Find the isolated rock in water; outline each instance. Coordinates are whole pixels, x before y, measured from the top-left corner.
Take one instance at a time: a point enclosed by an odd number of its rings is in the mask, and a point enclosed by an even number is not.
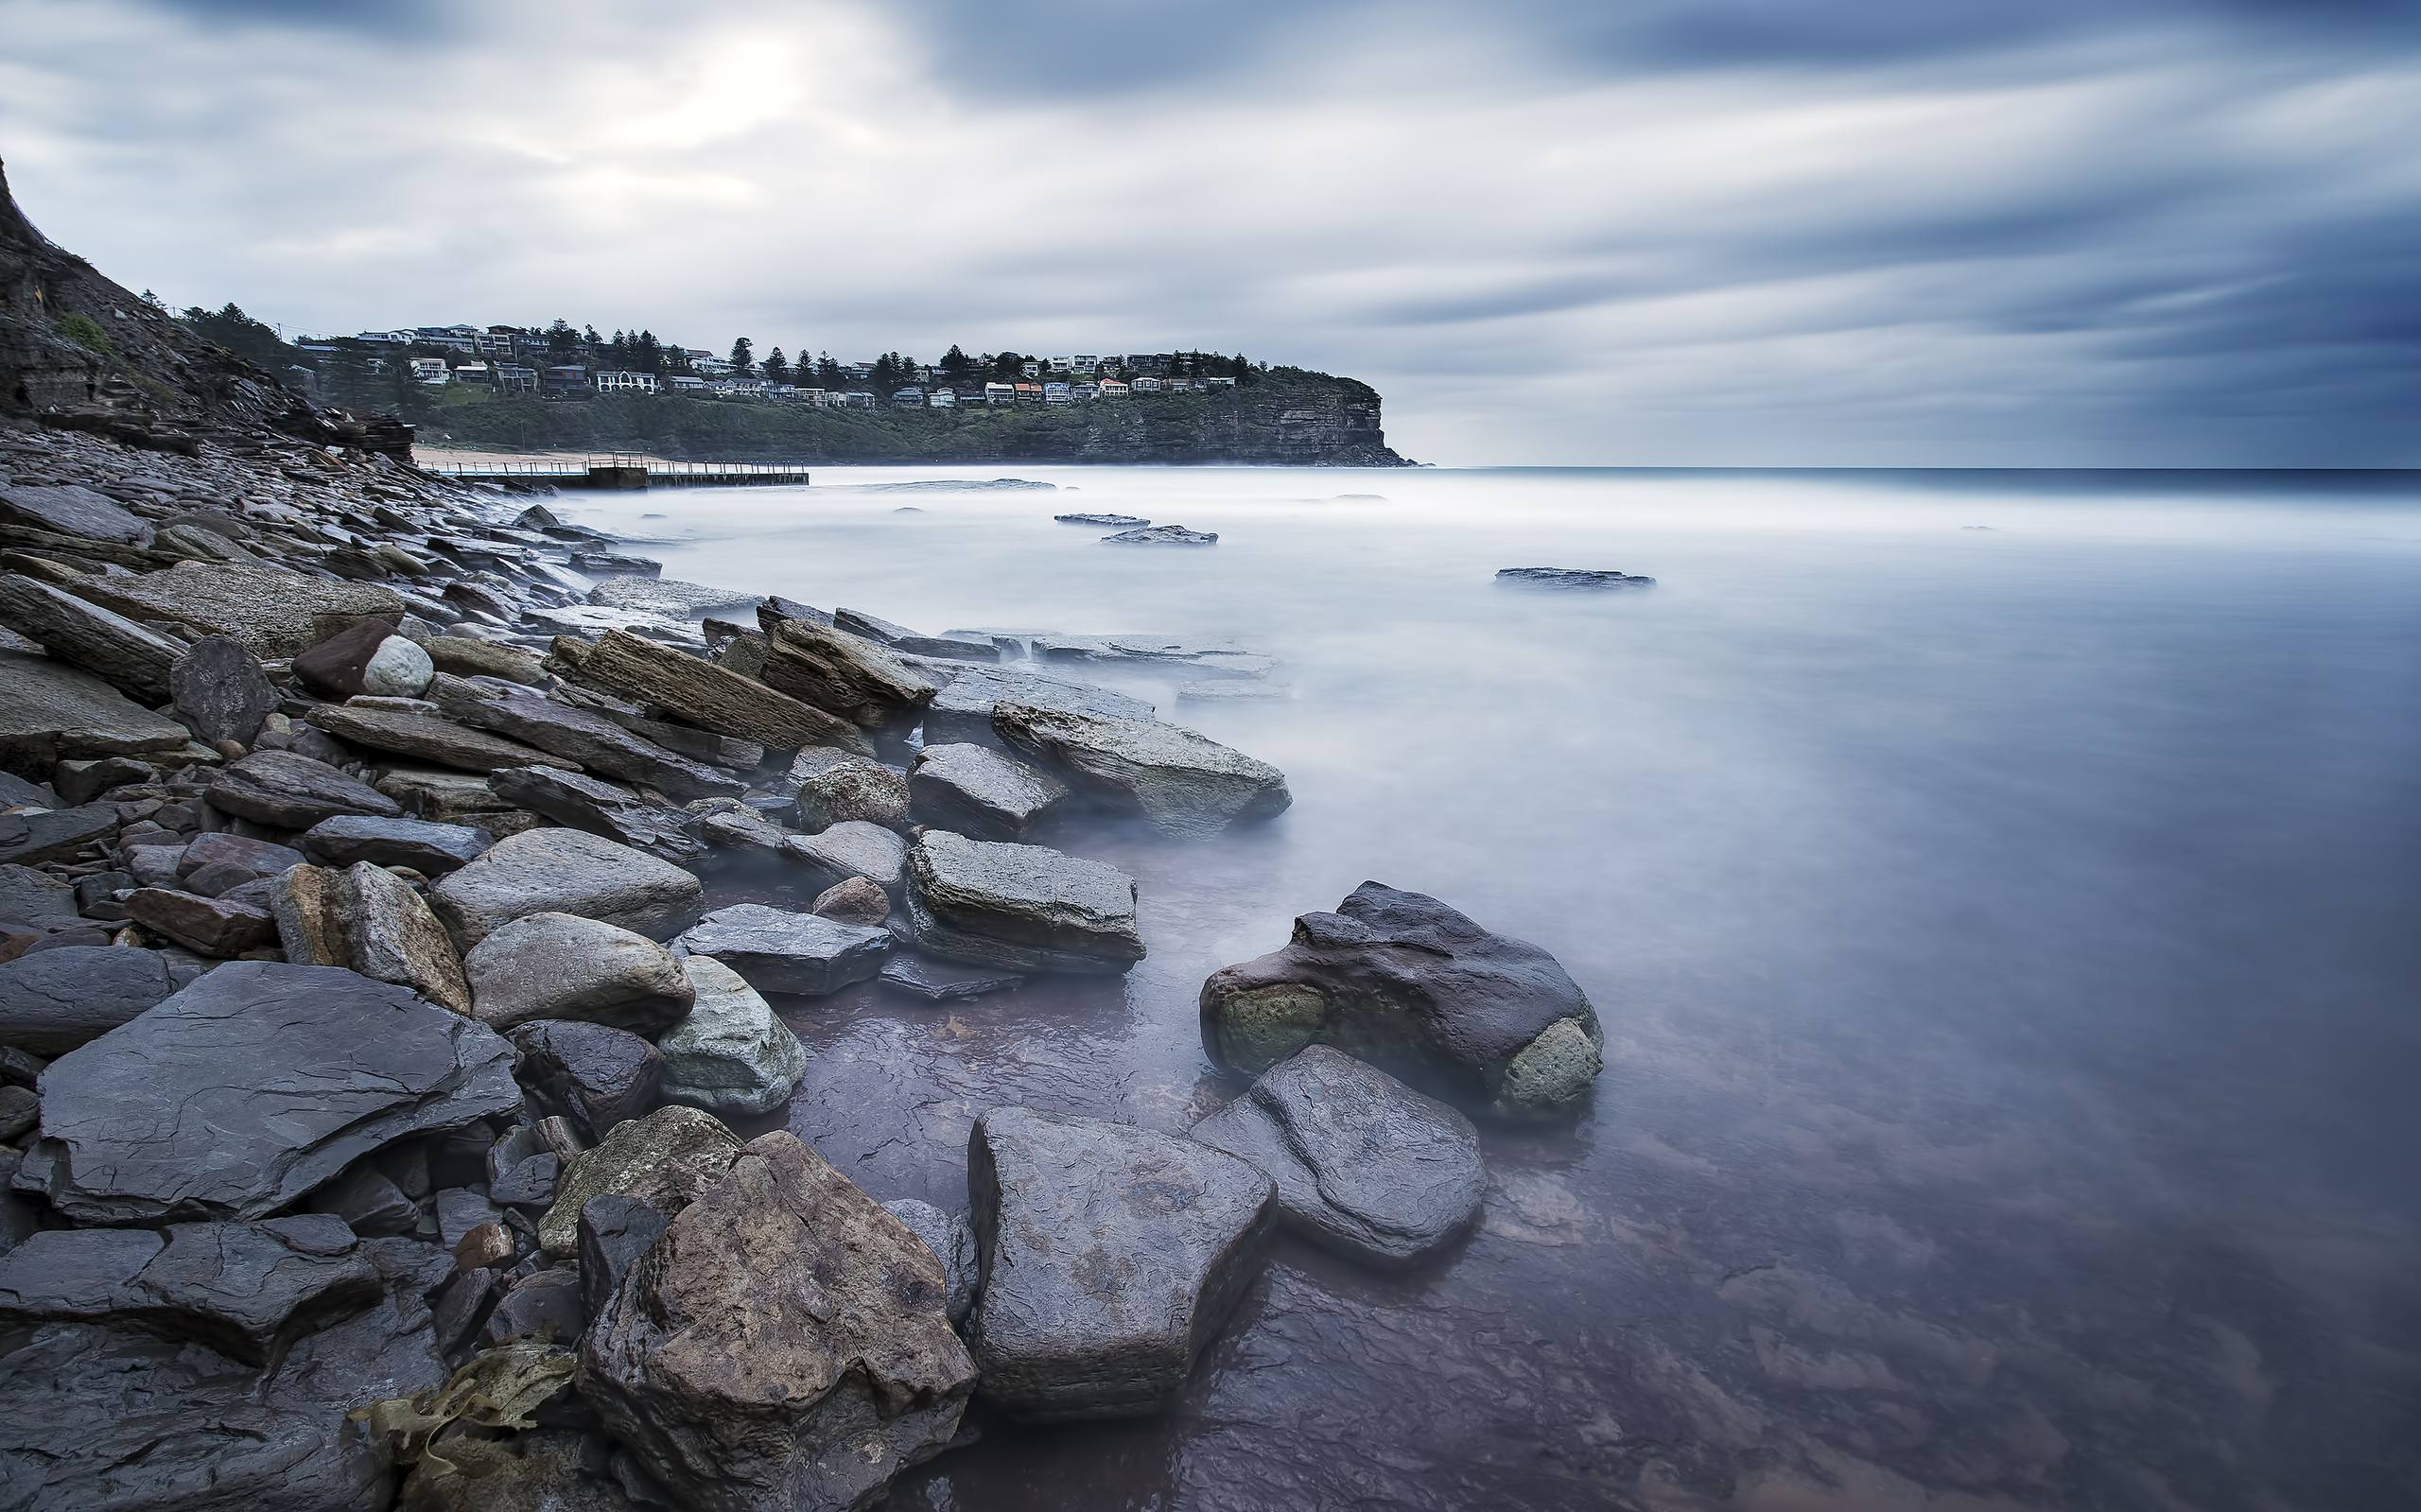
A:
[[[1532,566],[1500,569],[1494,577],[1499,584],[1586,589],[1643,587],[1655,585],[1653,577],[1624,574],[1618,571]]]
[[[374,583],[324,579],[280,567],[186,561],[165,570],[130,578],[109,577],[79,586],[86,596],[134,619],[165,619],[235,638],[259,657],[291,656],[305,651],[358,619],[374,617],[395,624],[410,607],[393,589]]]
[[[60,1055],[102,1035],[168,998],[176,990],[166,959],[156,951],[104,946],[69,946],[37,951],[0,965],[0,1043],[44,1056]]]
[[[459,1013],[469,1013],[473,1000],[460,957],[446,930],[418,892],[392,872],[365,860],[342,873],[342,931],[352,969],[374,980],[409,987],[433,1002]]]
[[[286,751],[266,750],[253,752],[231,763],[213,779],[206,795],[210,806],[223,812],[280,828],[306,829],[331,817],[352,814],[396,818],[402,811],[397,802],[324,762]]]
[[[679,1022],[689,1011],[695,994],[677,959],[659,943],[618,926],[560,912],[541,912],[505,923],[488,934],[463,957],[475,1017],[500,1032],[544,1019],[581,1020],[653,1036]]]
[[[655,939],[671,938],[695,919],[704,889],[696,877],[683,868],[621,844],[573,829],[541,828],[502,840],[473,862],[435,882],[430,901],[454,935],[467,949],[506,922],[539,912],[565,912],[611,923]]]
[[[190,738],[184,726],[129,699],[105,681],[35,653],[0,651],[0,765],[18,771],[44,771],[65,758],[150,754],[181,749]]]
[[[433,878],[465,865],[494,844],[494,838],[485,828],[372,815],[344,815],[320,821],[300,837],[300,847],[317,862],[340,866],[367,860],[382,866],[407,866]]]
[[[711,957],[691,954],[682,963],[697,996],[690,1014],[657,1038],[663,1063],[659,1085],[663,1097],[736,1117],[762,1114],[782,1106],[807,1071],[807,1051],[765,1001],[735,970]]]
[[[783,853],[809,872],[821,886],[829,886],[852,878],[862,878],[890,892],[900,887],[906,860],[907,842],[891,828],[862,821],[844,821],[811,836],[792,836],[783,842]]]
[[[742,792],[747,786],[740,778],[657,745],[600,714],[538,697],[442,698],[445,710],[460,722],[511,738],[576,764],[588,772],[645,786],[681,801]]]
[[[949,680],[926,707],[923,729],[927,745],[955,742],[993,743],[997,739],[991,726],[994,708],[1001,702],[1016,703],[1060,712],[1147,721],[1153,718],[1154,706],[1145,701],[1098,686],[1004,668],[975,666],[953,668],[942,663],[924,663],[920,669],[940,676],[946,668]]]
[[[1366,881],[1332,912],[1301,914],[1287,947],[1255,960],[1221,969],[1205,982],[1200,999],[1205,1044],[1215,1060],[1253,1076],[1314,1043],[1330,1044],[1402,1075],[1440,1080],[1472,1104],[1508,1118],[1558,1117],[1576,1112],[1602,1066],[1602,1030],[1586,996],[1550,954],[1531,944],[1491,932],[1434,898]]]
[[[919,820],[942,828],[984,840],[1020,841],[1033,825],[1069,796],[1066,784],[990,747],[967,742],[927,746],[918,756],[908,782],[913,812]]]
[[[0,488],[0,522],[61,534],[131,545],[142,542],[150,532],[150,525],[106,495],[78,484],[49,486],[25,485]]]
[[[913,668],[880,645],[837,629],[768,615],[759,617],[767,637],[766,657],[761,680],[771,686],[872,730],[908,722],[938,688],[938,681]]]
[[[1203,532],[1174,525],[1165,525],[1145,529],[1132,529],[1103,538],[1104,544],[1204,546],[1215,545],[1220,537],[1214,532]]]
[[[1332,1047],[1313,1044],[1263,1073],[1242,1098],[1195,1125],[1190,1138],[1249,1162],[1275,1181],[1283,1223],[1311,1241],[1376,1265],[1392,1269],[1416,1264],[1454,1239],[1478,1218],[1487,1180],[1476,1131],[1460,1113]]]
[[[640,1258],[582,1342],[578,1389],[641,1465],[682,1505],[726,1508],[858,1508],[876,1501],[897,1472],[937,1453],[954,1437],[976,1371],[947,1318],[944,1266],[914,1234],[790,1133],[775,1132],[754,1141],[719,1186],[689,1206]]]
[[[882,888],[864,877],[851,877],[825,890],[817,895],[810,907],[810,912],[843,924],[880,928],[887,923],[890,913],[889,900]]]
[[[482,774],[522,766],[565,767],[566,761],[521,743],[462,726],[432,715],[353,704],[314,706],[306,717],[311,724],[349,743]]]
[[[1136,887],[1133,878],[1101,863],[1038,846],[977,841],[944,831],[929,831],[908,856],[907,930],[920,948],[946,959],[1020,971],[1122,972],[1145,954],[1135,918]]]
[[[647,575],[610,577],[592,589],[587,596],[588,603],[614,608],[639,610],[673,617],[693,617],[712,609],[754,605],[758,595]]]
[[[883,1208],[909,1227],[943,1263],[947,1289],[947,1315],[953,1325],[962,1321],[972,1308],[979,1271],[972,1224],[966,1213],[948,1214],[932,1205],[916,1199],[897,1199],[882,1204]]]
[[[1141,813],[1164,832],[1193,839],[1212,836],[1233,824],[1267,818],[1284,810],[1292,803],[1282,772],[1180,726],[1153,721],[1092,718],[1004,702],[993,709],[993,729],[1005,745],[1039,758],[1074,786],[1121,809]]]
[[[1267,1253],[1277,1210],[1271,1181],[1249,1164],[1200,1144],[1124,1125],[1021,1108],[999,1108],[978,1118],[970,1138],[968,1183],[984,1281],[967,1332],[985,1398],[1015,1416],[1045,1420],[1147,1416],[1165,1407],[1258,1272]]]
[[[897,773],[871,761],[852,757],[813,773],[802,783],[796,800],[795,817],[801,827],[814,833],[849,821],[870,823],[892,828],[903,827],[909,819],[911,797],[907,783]]]
[[[960,1000],[1022,987],[1025,978],[1018,973],[924,959],[897,951],[886,962],[877,980],[885,985],[932,1002]]]
[[[566,1019],[545,1019],[523,1024],[510,1034],[517,1054],[515,1076],[547,1111],[570,1119],[576,1130],[592,1142],[621,1122],[644,1114],[657,1103],[661,1063],[660,1051],[638,1034],[602,1024]]]
[[[1120,513],[1071,513],[1054,515],[1054,520],[1059,523],[1107,528],[1137,529],[1150,526],[1151,522],[1146,518]]]
[[[661,575],[662,564],[653,559],[604,551],[574,551],[570,557],[570,564],[575,570],[603,577],[655,578]]]
[[[53,584],[17,574],[0,574],[0,623],[42,646],[51,658],[85,669],[146,704],[156,704],[169,697],[170,669],[184,649],[182,643],[105,608],[88,602]]]
[[[671,1215],[720,1180],[744,1146],[741,1140],[710,1113],[671,1104],[617,1125],[597,1146],[575,1156],[562,1171],[554,1201],[537,1225],[541,1252],[551,1259],[568,1258],[575,1252],[581,1207],[592,1198],[610,1194],[636,1197]]]
[[[845,924],[810,912],[793,912],[759,904],[737,904],[709,912],[673,943],[681,949],[717,959],[759,991],[807,996],[825,996],[875,975],[890,947],[891,937],[884,930]]]
[[[51,1063],[43,1079],[42,1135],[26,1153],[17,1179],[78,1224],[121,1224],[188,1218],[257,1218],[289,1205],[360,1157],[411,1136],[462,1126],[518,1107],[510,1047],[490,1030],[394,986],[333,968],[240,961],[217,967],[146,1014]]]
[[[696,834],[696,816],[645,801],[628,790],[585,774],[552,767],[522,767],[491,773],[489,788],[508,802],[579,830],[642,850],[668,860],[692,865],[705,857],[706,843]]]
[[[702,728],[759,743],[770,750],[789,751],[825,743],[871,756],[874,748],[853,722],[757,682],[618,629],[605,634],[592,644],[559,638],[549,660],[549,669],[572,680],[586,682],[645,704],[661,705]]]

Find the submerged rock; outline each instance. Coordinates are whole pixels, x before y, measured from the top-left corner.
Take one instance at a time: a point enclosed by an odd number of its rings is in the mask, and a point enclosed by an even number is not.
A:
[[[1620,571],[1537,566],[1499,569],[1494,579],[1499,584],[1574,589],[1629,588],[1653,586],[1657,581],[1652,577],[1624,574]]]
[[[1130,1126],[1021,1108],[999,1108],[979,1117],[970,1137],[968,1183],[983,1280],[967,1332],[984,1397],[1014,1416],[1043,1420],[1145,1416],[1165,1407],[1256,1275],[1266,1256],[1277,1210],[1270,1178],[1240,1159],[1202,1145]]]
[[[1263,1072],[1243,1097],[1194,1125],[1191,1138],[1245,1159],[1274,1179],[1283,1223],[1311,1241],[1382,1268],[1416,1265],[1467,1229],[1479,1216],[1487,1178],[1476,1131],[1462,1114],[1340,1051],[1315,1043]]]
[[[908,856],[907,930],[920,949],[946,959],[1018,971],[1123,972],[1145,954],[1135,917],[1136,887],[1133,878],[1106,865],[1039,846],[978,841],[944,831],[929,831]]]
[[[923,959],[909,953],[895,952],[877,978],[883,984],[930,1002],[961,1000],[1023,986],[1025,978],[1019,973]]]
[[[993,728],[1004,744],[1040,758],[1075,786],[1121,809],[1140,813],[1164,832],[1192,839],[1213,835],[1234,824],[1271,817],[1292,805],[1282,772],[1188,729],[1157,721],[1104,719],[1002,702],[993,709]]]
[[[1151,526],[1151,521],[1142,517],[1112,513],[1071,513],[1054,515],[1054,520],[1059,523],[1107,528],[1137,529]]]
[[[660,564],[653,573],[610,577],[591,589],[586,598],[590,604],[618,609],[636,610],[674,617],[693,617],[712,609],[750,605],[758,601],[756,594],[660,578]]]
[[[1253,1076],[1314,1043],[1329,1044],[1404,1075],[1440,1080],[1475,1104],[1507,1118],[1560,1117],[1576,1112],[1602,1066],[1602,1031],[1590,1001],[1553,957],[1534,945],[1489,931],[1435,898],[1366,881],[1332,912],[1301,914],[1286,947],[1211,974],[1199,995],[1205,1045],[1216,1061]]]
[[[947,1318],[947,1278],[941,1262],[912,1231],[789,1133],[771,1133],[749,1145],[718,1187],[688,1207],[636,1261],[581,1344],[579,1390],[650,1474],[683,1505],[725,1508],[854,1508],[875,1502],[895,1474],[942,1451],[955,1434],[976,1371]]]

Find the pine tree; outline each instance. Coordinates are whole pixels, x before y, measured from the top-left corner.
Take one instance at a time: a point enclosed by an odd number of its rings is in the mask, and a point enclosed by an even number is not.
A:
[[[973,368],[971,360],[958,344],[952,343],[942,358],[939,365],[943,374],[952,382],[964,379]]]
[[[752,340],[744,336],[736,339],[730,351],[729,358],[734,377],[744,379],[754,375],[756,369]]]
[[[781,348],[777,344],[761,363],[761,374],[768,383],[779,385],[791,383],[790,366]]]
[[[827,350],[819,354],[815,366],[815,373],[819,386],[828,391],[839,391],[845,388],[845,377],[840,365],[831,356]]]
[[[665,356],[663,345],[650,330],[642,329],[633,342],[632,361],[636,371],[659,374],[664,371]]]

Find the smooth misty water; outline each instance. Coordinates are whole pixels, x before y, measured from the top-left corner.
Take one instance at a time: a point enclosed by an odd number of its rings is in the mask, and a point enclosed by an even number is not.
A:
[[[999,1425],[901,1484],[897,1503],[932,1509],[1575,1506],[2370,1508],[2421,1499],[2421,481],[2406,478],[1042,469],[1061,493],[923,495],[818,488],[567,498],[582,521],[658,538],[668,575],[862,608],[921,629],[992,625],[1233,638],[1283,658],[1286,702],[1180,705],[1167,678],[1133,682],[1170,716],[1285,768],[1297,806],[1272,826],[1206,846],[1084,830],[1061,838],[1138,876],[1150,958],[1123,982],[1059,982],[939,1012],[877,992],[789,1007],[817,1059],[790,1124],[873,1191],[964,1206],[964,1138],[983,1107],[1018,1101],[1178,1130],[1232,1093],[1201,1052],[1193,997],[1208,970],[1281,944],[1295,912],[1331,906],[1366,877],[1429,893],[1556,952],[1599,1007],[1609,1057],[1594,1106],[1568,1131],[1487,1133],[1493,1180],[1484,1226],[1454,1257],[1410,1279],[1375,1278],[1288,1243],[1165,1419],[1042,1432]],[[1663,580],[1647,593],[1564,597],[1492,586],[1495,567],[1537,564],[1619,567]],[[1211,550],[1123,549],[1051,514],[1117,510],[1223,532]],[[830,484],[950,475],[835,469]]]

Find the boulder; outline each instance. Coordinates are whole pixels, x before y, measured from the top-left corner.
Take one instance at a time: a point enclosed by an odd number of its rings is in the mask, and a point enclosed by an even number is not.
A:
[[[1603,1034],[1590,1001],[1553,957],[1536,946],[1489,931],[1435,898],[1366,881],[1332,912],[1300,915],[1286,947],[1210,975],[1199,995],[1205,1043],[1214,1060],[1253,1077],[1314,1043],[1330,1044],[1398,1074],[1438,1082],[1466,1102],[1506,1118],[1566,1117],[1579,1107],[1602,1066]]]
[[[884,729],[909,723],[938,688],[938,681],[914,669],[880,645],[838,629],[773,616],[759,616],[767,638],[762,682],[812,705],[839,714],[864,729]]]
[[[507,737],[553,755],[586,771],[650,788],[678,801],[740,793],[747,785],[736,776],[657,745],[600,714],[542,698],[515,696],[478,698],[457,696],[439,699],[445,710],[460,722]]]
[[[80,851],[112,836],[119,826],[120,817],[114,805],[99,803],[61,809],[0,814],[0,864],[29,864],[72,859]]]
[[[828,887],[854,878],[862,878],[887,891],[895,891],[901,885],[909,844],[898,833],[881,826],[862,821],[843,821],[812,836],[790,836],[781,843],[784,855],[803,867],[820,887]]]
[[[920,822],[974,838],[1000,841],[1022,840],[1034,824],[1069,796],[1067,785],[987,745],[951,743],[923,748],[907,782],[914,814]]]
[[[1163,525],[1154,527],[1131,529],[1102,538],[1104,544],[1158,546],[1215,546],[1219,538],[1215,532],[1204,532],[1175,525]]]
[[[970,1136],[968,1182],[983,1282],[967,1332],[984,1397],[1016,1416],[1046,1420],[1144,1416],[1166,1406],[1259,1271],[1270,1243],[1277,1210],[1271,1179],[1242,1160],[1187,1140],[1124,1125],[1021,1108],[999,1108],[980,1116]]]
[[[643,1115],[657,1103],[662,1058],[655,1047],[638,1034],[604,1024],[569,1019],[543,1019],[522,1024],[510,1036],[516,1052],[515,1077],[545,1111],[569,1119],[577,1132],[592,1143],[619,1123]]]
[[[1136,923],[1134,879],[1108,866],[1039,846],[977,841],[937,829],[930,832],[909,852],[906,930],[921,949],[945,959],[1018,971],[1123,972],[1146,953]]]
[[[61,1213],[83,1225],[261,1217],[288,1206],[358,1159],[401,1139],[510,1112],[521,1104],[509,1045],[488,1029],[398,988],[338,969],[239,961],[215,968],[142,1016],[54,1060],[44,1075],[42,1134],[26,1155],[16,1184],[43,1193]]]
[[[241,642],[224,635],[206,635],[194,642],[172,664],[169,674],[171,712],[185,723],[196,739],[210,745],[229,739],[247,746],[253,744],[268,716],[278,709],[281,697],[258,661]]]
[[[435,882],[430,898],[440,916],[467,949],[506,922],[538,912],[566,912],[617,925],[655,939],[671,938],[695,919],[704,889],[695,876],[680,867],[618,843],[573,829],[543,828],[502,840],[475,860]]]
[[[653,1036],[688,1016],[695,994],[674,955],[658,943],[614,924],[560,912],[541,912],[506,922],[488,933],[463,958],[474,1016],[499,1033],[540,1020],[578,1020]]]
[[[33,866],[17,863],[0,863],[0,919],[39,925],[44,920],[75,921],[78,912],[73,886]]]
[[[0,623],[42,646],[50,658],[87,670],[143,704],[155,704],[169,699],[171,668],[185,649],[180,642],[47,582],[13,573],[0,575]]]
[[[592,605],[639,611],[672,618],[694,617],[713,609],[743,607],[755,603],[757,594],[662,578],[654,575],[635,574],[609,578],[590,589],[585,600]]]
[[[843,924],[880,929],[887,923],[890,913],[889,900],[882,888],[863,877],[852,877],[821,892],[810,905],[810,912]]]
[[[1151,703],[1101,686],[1015,669],[932,662],[919,664],[921,670],[949,679],[926,707],[923,729],[928,745],[955,742],[994,743],[997,739],[991,726],[996,704],[1006,702],[1060,712],[1105,718],[1150,721],[1155,711]]]
[[[978,1277],[976,1246],[971,1224],[966,1213],[949,1214],[931,1204],[915,1199],[897,1199],[882,1204],[884,1209],[909,1227],[943,1264],[947,1292],[947,1316],[954,1326],[963,1321],[972,1307]]]
[[[305,857],[292,847],[225,832],[203,832],[183,846],[177,861],[176,876],[185,890],[210,896],[218,896],[249,883],[280,875],[291,867],[305,862]]]
[[[885,930],[839,922],[811,912],[793,912],[759,904],[736,904],[709,912],[675,941],[675,947],[698,955],[710,956],[736,972],[758,991],[805,996],[826,996],[854,982],[868,980],[880,970],[892,940]]]
[[[462,961],[446,930],[421,895],[395,874],[373,862],[357,862],[342,874],[342,933],[351,968],[373,980],[409,987],[433,1002],[459,1013],[471,1013],[474,999]]]
[[[37,951],[0,965],[0,1043],[44,1056],[61,1055],[107,1033],[167,999],[177,989],[165,958],[156,951],[100,946],[71,946]]]
[[[312,1192],[306,1202],[311,1213],[339,1218],[353,1231],[365,1236],[401,1235],[416,1227],[419,1216],[415,1204],[391,1177],[372,1164],[361,1161]]]
[[[873,746],[852,722],[750,679],[624,631],[612,630],[592,644],[559,638],[548,665],[562,675],[673,711],[681,718],[703,728],[760,744],[771,750],[787,751],[826,743],[871,756]]]
[[[366,814],[335,816],[317,823],[300,837],[301,849],[317,862],[341,866],[366,861],[384,866],[406,866],[430,877],[442,876],[476,859],[495,843],[485,828]]]
[[[911,803],[907,782],[898,773],[869,760],[852,757],[827,767],[808,776],[799,789],[795,804],[795,817],[801,828],[814,833],[852,820],[897,829],[907,826]]]
[[[131,700],[104,680],[36,653],[0,650],[0,765],[18,773],[46,773],[63,758],[142,755],[181,750],[190,739],[185,727]]]
[[[514,741],[467,728],[433,715],[374,707],[325,704],[313,707],[306,716],[312,725],[352,744],[474,773],[489,773],[502,769],[528,766],[565,766],[563,759]]]
[[[216,898],[160,888],[138,888],[128,896],[124,905],[130,918],[153,933],[209,958],[233,958],[266,946],[276,934],[270,910],[230,898]]]
[[[1141,813],[1163,832],[1186,838],[1206,838],[1237,823],[1267,818],[1284,810],[1292,803],[1282,772],[1184,728],[1152,721],[1118,720],[1056,712],[1031,705],[1001,703],[993,709],[993,727],[1002,743],[1038,758],[1077,788],[1121,810]]]
[[[295,655],[290,663],[295,677],[308,689],[322,697],[340,701],[374,691],[366,684],[366,669],[386,641],[396,636],[394,621],[367,617],[355,622]],[[427,684],[425,676],[420,686],[403,690],[406,696],[416,696]]]
[[[671,1214],[720,1181],[743,1148],[742,1141],[712,1115],[694,1108],[671,1104],[616,1125],[595,1147],[573,1157],[561,1173],[554,1201],[537,1225],[541,1254],[551,1260],[568,1259],[575,1252],[582,1207],[593,1198],[608,1195],[631,1196]]]
[[[289,751],[261,750],[230,763],[213,778],[205,795],[212,808],[283,829],[306,829],[338,815],[401,816],[397,802],[329,764]]]
[[[975,1379],[974,1365],[947,1320],[944,1267],[913,1232],[792,1136],[778,1131],[751,1143],[720,1186],[688,1207],[638,1260],[582,1342],[579,1392],[675,1503],[703,1507],[852,1508],[879,1500],[892,1477],[949,1445]]]
[[[1195,1125],[1191,1138],[1245,1159],[1274,1180],[1283,1225],[1315,1243],[1384,1269],[1413,1267],[1442,1248],[1479,1218],[1487,1179],[1476,1130],[1460,1113],[1340,1051],[1315,1043],[1260,1075],[1245,1095]]]
[[[646,801],[625,788],[585,774],[551,767],[523,767],[499,771],[490,774],[489,786],[501,799],[566,826],[687,865],[704,859],[708,847],[697,833],[697,816]]]
[[[549,679],[539,658],[518,648],[463,635],[428,636],[418,643],[428,655],[435,670],[462,677],[490,676],[526,686],[544,686]]]
[[[1023,986],[1025,978],[1017,973],[929,960],[905,952],[895,951],[877,977],[882,984],[932,1002],[961,1000]]]
[[[541,1338],[567,1344],[579,1337],[584,1322],[579,1275],[572,1269],[540,1270],[519,1277],[498,1302],[480,1330],[481,1346],[490,1347],[521,1338]]]
[[[682,964],[697,996],[690,1014],[656,1040],[664,1061],[658,1088],[665,1098],[733,1116],[764,1115],[783,1105],[806,1072],[808,1051],[764,1000],[736,971],[712,957],[691,954]]]
[[[358,619],[374,617],[394,624],[411,607],[398,593],[381,584],[320,578],[280,567],[186,561],[165,570],[131,577],[97,578],[77,584],[78,593],[132,618],[169,620],[236,639],[257,656],[294,656]]]
[[[79,484],[47,485],[0,486],[0,523],[65,535],[127,545],[141,544],[151,534],[148,524],[108,496]]]

